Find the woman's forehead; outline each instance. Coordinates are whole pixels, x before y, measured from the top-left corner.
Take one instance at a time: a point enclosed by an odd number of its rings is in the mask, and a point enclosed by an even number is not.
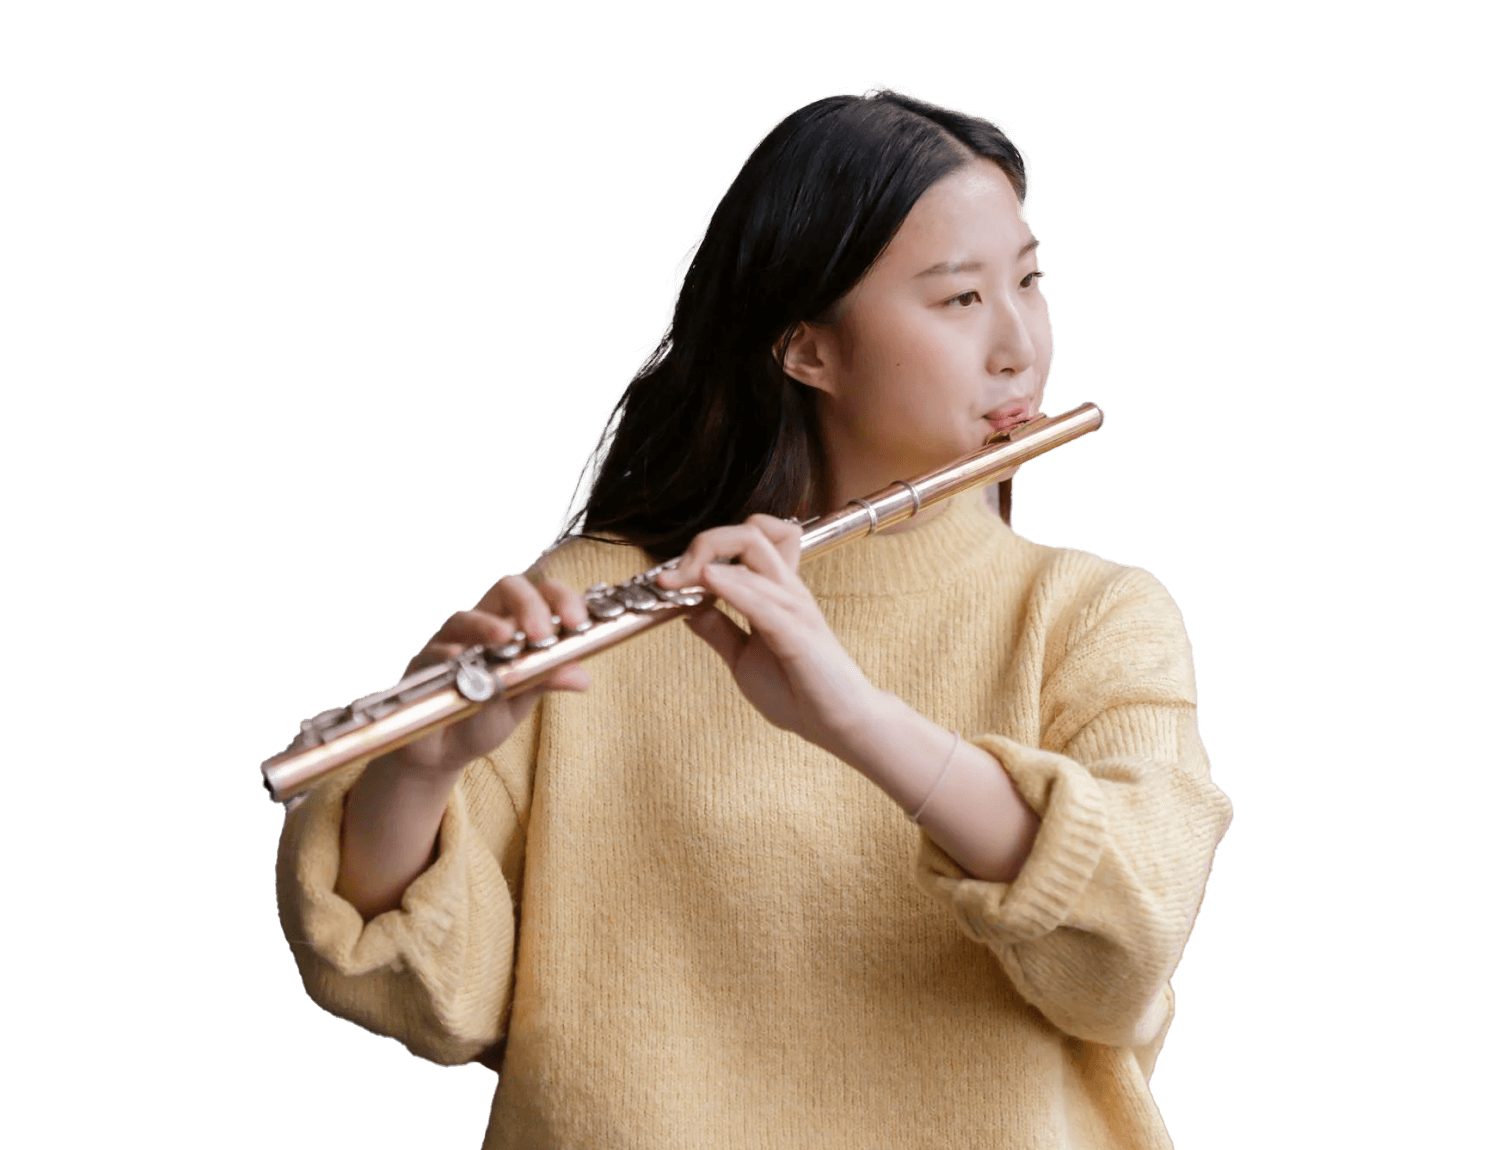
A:
[[[991,161],[980,159],[960,167],[933,185],[914,205],[884,253],[883,263],[888,271],[917,275],[937,265],[1016,260],[1033,239],[1018,197],[1006,174]]]

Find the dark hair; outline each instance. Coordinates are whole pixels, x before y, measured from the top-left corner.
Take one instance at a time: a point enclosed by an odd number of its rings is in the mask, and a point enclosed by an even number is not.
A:
[[[589,497],[566,530],[618,537],[661,559],[681,552],[697,532],[760,512],[786,517],[819,513],[825,465],[813,390],[784,374],[777,348],[803,321],[820,321],[872,266],[921,196],[937,181],[979,156],[1004,170],[1021,202],[1026,188],[1022,157],[995,125],[884,90],[864,97],[840,96],[820,100],[789,115],[756,148],[720,202],[683,281],[670,330],[619,400],[591,460],[599,462]]]

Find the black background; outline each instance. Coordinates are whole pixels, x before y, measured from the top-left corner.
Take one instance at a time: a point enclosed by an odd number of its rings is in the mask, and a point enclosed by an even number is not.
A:
[[[1237,1108],[1235,1037],[1244,1032],[1234,983],[1260,961],[1249,941],[1258,881],[1244,774],[1254,765],[1253,607],[1244,589],[1260,580],[1258,551],[1239,542],[1266,512],[1239,457],[1249,429],[1234,405],[1249,385],[1246,303],[1234,281],[1252,257],[1249,202],[1221,133],[1199,130],[1194,107],[1165,100],[1078,109],[1024,83],[848,73],[817,82],[713,83],[682,92],[617,83],[555,92],[411,85],[394,76],[334,72],[261,83],[242,93],[218,129],[232,161],[222,183],[221,258],[235,285],[216,346],[216,377],[226,381],[231,444],[222,448],[223,571],[232,572],[231,625],[256,702],[242,727],[231,861],[224,863],[232,950],[253,973],[219,1009],[236,1015],[227,1045],[258,1054],[222,1079],[223,1104],[284,1147],[342,1141],[379,1146],[416,1135],[440,1146],[479,1146],[496,1079],[482,1067],[438,1068],[321,1010],[306,998],[274,910],[273,863],[282,814],[261,792],[254,765],[289,742],[298,719],[389,684],[451,610],[468,606],[502,573],[521,570],[549,540],[607,410],[664,322],[674,267],[753,143],[785,112],[832,91],[861,91],[876,79],[1001,120],[1034,160],[1030,222],[1040,239],[1057,346],[1046,411],[1096,400],[1107,412],[1107,428],[1023,469],[1014,526],[1029,539],[1086,550],[1156,572],[1186,612],[1201,690],[1201,725],[1217,782],[1239,808],[1175,984],[1180,1008],[1152,1086],[1178,1146],[1203,1144],[1218,1115]],[[266,1068],[294,1067],[297,1089],[274,1089]]]

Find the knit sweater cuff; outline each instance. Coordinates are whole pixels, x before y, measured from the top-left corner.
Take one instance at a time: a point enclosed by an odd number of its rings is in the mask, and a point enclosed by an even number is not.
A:
[[[357,909],[335,892],[341,853],[341,833],[345,797],[360,772],[352,769],[320,786],[291,814],[286,836],[289,857],[295,861],[292,895],[298,899],[297,915],[308,947],[337,973],[350,978],[381,969],[429,968],[433,957],[465,917],[465,904],[470,886],[467,871],[471,853],[462,847],[471,830],[460,794],[453,793],[440,829],[438,858],[405,890],[400,906],[365,922]]]
[[[1024,746],[998,735],[981,735],[969,739],[998,759],[1041,822],[1030,856],[1013,883],[995,883],[972,878],[922,831],[916,867],[918,885],[949,908],[963,931],[979,942],[1009,944],[1031,941],[1048,934],[1066,922],[1097,867],[1103,848],[1105,825],[1100,785],[1080,764],[1064,756]]]

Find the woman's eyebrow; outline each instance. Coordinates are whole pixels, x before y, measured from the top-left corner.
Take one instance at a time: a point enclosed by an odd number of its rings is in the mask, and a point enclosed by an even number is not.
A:
[[[980,261],[942,261],[927,268],[915,275],[914,279],[938,275],[956,274],[962,272],[983,270],[985,265]],[[1040,240],[1032,238],[1017,252],[1016,259],[1021,259],[1039,246]]]

